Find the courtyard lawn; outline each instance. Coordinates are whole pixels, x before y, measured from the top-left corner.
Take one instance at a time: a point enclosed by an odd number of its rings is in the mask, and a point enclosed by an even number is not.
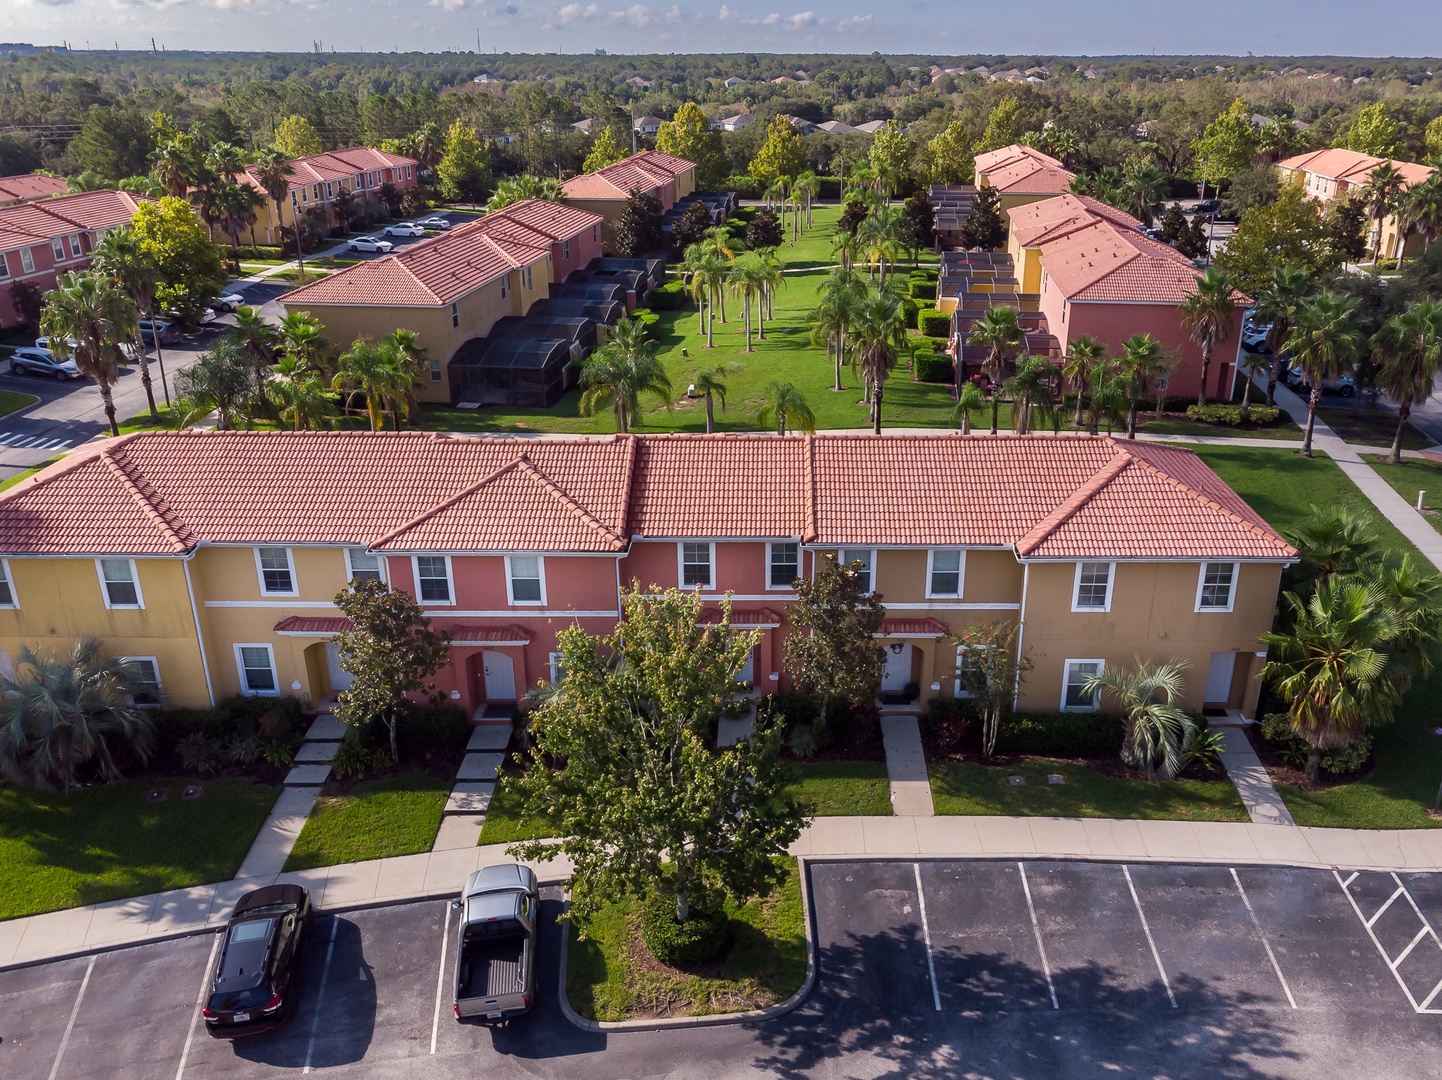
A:
[[[887,767],[883,761],[814,761],[789,764],[796,778],[789,787],[789,792],[810,805],[815,816],[884,816],[892,814]]]
[[[987,765],[969,761],[943,761],[928,764],[936,814],[1162,819],[1244,822],[1250,820],[1233,784],[1227,779],[1156,782],[1107,776],[1083,765],[1038,757],[1013,765]],[[1057,785],[1048,782],[1048,775],[1061,775],[1065,782]],[[1014,784],[1011,777],[1024,776],[1025,784]]]
[[[1317,419],[1324,422],[1340,437],[1350,443],[1390,448],[1395,436],[1397,418],[1395,414],[1375,409],[1362,408],[1355,411],[1348,407],[1323,407],[1318,410]],[[1435,445],[1432,440],[1410,425],[1404,430],[1403,449],[1422,450]]]
[[[1401,464],[1392,464],[1386,455],[1367,454],[1362,456],[1380,476],[1411,505],[1415,506],[1419,492],[1430,493],[1425,498],[1423,515],[1437,530],[1442,531],[1442,495],[1442,463],[1426,460],[1404,459]]]
[[[39,399],[35,395],[5,390],[0,390],[0,416],[4,416],[35,404]]]
[[[200,797],[190,800],[180,798],[184,783],[177,779],[135,779],[68,792],[38,792],[0,785],[0,920],[229,879],[235,874],[276,799],[279,789],[247,780],[210,780],[203,783]],[[152,802],[146,797],[153,790],[164,790],[164,799]]]
[[[1266,427],[1244,427],[1208,424],[1182,419],[1169,419],[1139,421],[1138,428],[1139,434],[1175,435],[1193,438],[1244,438],[1301,443],[1303,432],[1288,420],[1284,419],[1275,425]],[[1118,434],[1124,433],[1124,424]]]
[[[483,845],[556,837],[560,831],[559,824],[547,817],[524,816],[518,799],[504,784],[498,784],[488,807],[479,841]]]
[[[452,783],[423,772],[414,772],[357,783],[345,795],[320,798],[310,814],[283,869],[287,872],[337,864],[420,853],[431,850]]]

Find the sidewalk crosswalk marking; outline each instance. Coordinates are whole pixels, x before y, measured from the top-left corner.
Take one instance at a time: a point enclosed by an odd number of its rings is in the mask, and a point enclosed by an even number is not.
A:
[[[0,432],[0,448],[9,449],[62,450],[70,448],[75,442],[71,439],[59,439],[43,435],[35,436],[28,436],[20,432]]]

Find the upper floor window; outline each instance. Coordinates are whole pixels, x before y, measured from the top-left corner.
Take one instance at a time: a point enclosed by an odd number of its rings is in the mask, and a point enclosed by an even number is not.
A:
[[[458,310],[458,303],[452,303],[450,306],[450,310],[451,322],[454,329],[459,326]]]
[[[65,251],[65,242],[63,237],[56,237],[53,241],[52,245],[54,258],[57,263],[65,260],[66,256]]]
[[[79,234],[70,236],[69,241],[72,257],[79,258],[83,253],[81,240]]]
[[[295,576],[292,564],[290,549],[281,547],[259,547],[255,549],[262,593],[268,595],[296,595]]]
[[[569,239],[567,239],[562,241],[562,251],[563,259],[569,259],[570,255],[570,248]]]
[[[1076,565],[1073,611],[1109,611],[1115,564],[1108,562],[1081,562]]]
[[[415,559],[417,589],[420,601],[425,602],[443,604],[453,604],[453,590],[450,575],[449,557],[444,556],[419,556]]]
[[[106,608],[144,608],[134,559],[99,559],[97,562]]]
[[[0,251],[0,280],[7,279],[10,275],[8,262],[4,253]]]
[[[713,545],[708,541],[688,542],[680,544],[680,573],[682,587],[697,586],[708,588],[713,587]]]
[[[959,549],[934,549],[929,552],[928,583],[927,597],[955,597],[961,595],[964,558],[963,552]]]
[[[381,556],[369,552],[363,547],[346,548],[348,578],[352,581],[382,580]]]
[[[514,555],[506,557],[508,592],[509,602],[513,604],[540,604],[544,602],[544,584],[542,560],[540,556],[528,555]]]
[[[1236,582],[1239,568],[1236,562],[1221,562],[1219,563],[1203,563],[1200,568],[1196,608],[1198,612],[1213,611],[1231,612],[1233,608]]]
[[[769,553],[767,585],[768,589],[791,589],[794,583],[800,576],[800,545],[795,542],[774,542],[769,545]]]
[[[500,295],[501,299],[505,299],[508,294],[509,274],[507,274],[500,279]]]
[[[18,606],[13,587],[10,568],[7,560],[0,560],[0,608],[14,608]]]
[[[35,263],[33,253],[30,248],[21,248],[20,255],[22,268],[24,273],[33,273],[35,270]]]
[[[858,574],[862,593],[874,592],[873,575],[874,552],[870,549],[842,549],[839,558],[840,564],[844,566],[854,563],[859,563]]]

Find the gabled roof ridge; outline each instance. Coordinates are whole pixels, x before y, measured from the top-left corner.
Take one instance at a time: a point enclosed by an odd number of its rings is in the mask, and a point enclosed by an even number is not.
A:
[[[1074,515],[1136,460],[1122,449],[1114,440],[1107,439],[1115,453],[1105,464],[1015,544],[1019,554],[1025,555],[1037,547]]]
[[[579,519],[590,529],[602,535],[617,551],[625,546],[625,539],[602,522],[589,510],[575,499],[548,475],[544,472],[523,452],[517,462],[520,471],[534,478],[548,494]]]
[[[806,442],[803,457],[803,467],[805,479],[805,519],[806,533],[803,539],[807,542],[813,542],[819,534],[816,509],[817,501],[817,485],[815,465],[816,435],[813,433],[805,435]]]
[[[522,454],[499,466],[438,504],[428,508],[390,531],[372,541],[368,546],[368,550],[375,550],[388,543],[427,520],[452,507],[493,480],[518,467],[525,455]]]
[[[623,487],[623,496],[620,503],[620,514],[621,528],[628,537],[635,532],[633,526],[635,503],[638,493],[636,478],[638,471],[638,459],[642,442],[632,434],[617,434],[614,438],[624,440]]]
[[[195,537],[186,523],[182,521],[142,471],[124,454],[124,446],[102,451],[100,460],[139,508],[156,526],[169,542],[177,554],[189,551],[195,545]]]

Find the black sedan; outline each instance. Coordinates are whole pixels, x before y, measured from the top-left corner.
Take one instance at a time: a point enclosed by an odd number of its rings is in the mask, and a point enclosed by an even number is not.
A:
[[[214,1038],[230,1038],[262,1032],[285,1022],[294,1012],[298,1002],[299,973],[313,916],[308,891],[297,885],[273,885],[246,894],[239,900],[225,931],[208,998],[202,1010],[207,1032]]]

